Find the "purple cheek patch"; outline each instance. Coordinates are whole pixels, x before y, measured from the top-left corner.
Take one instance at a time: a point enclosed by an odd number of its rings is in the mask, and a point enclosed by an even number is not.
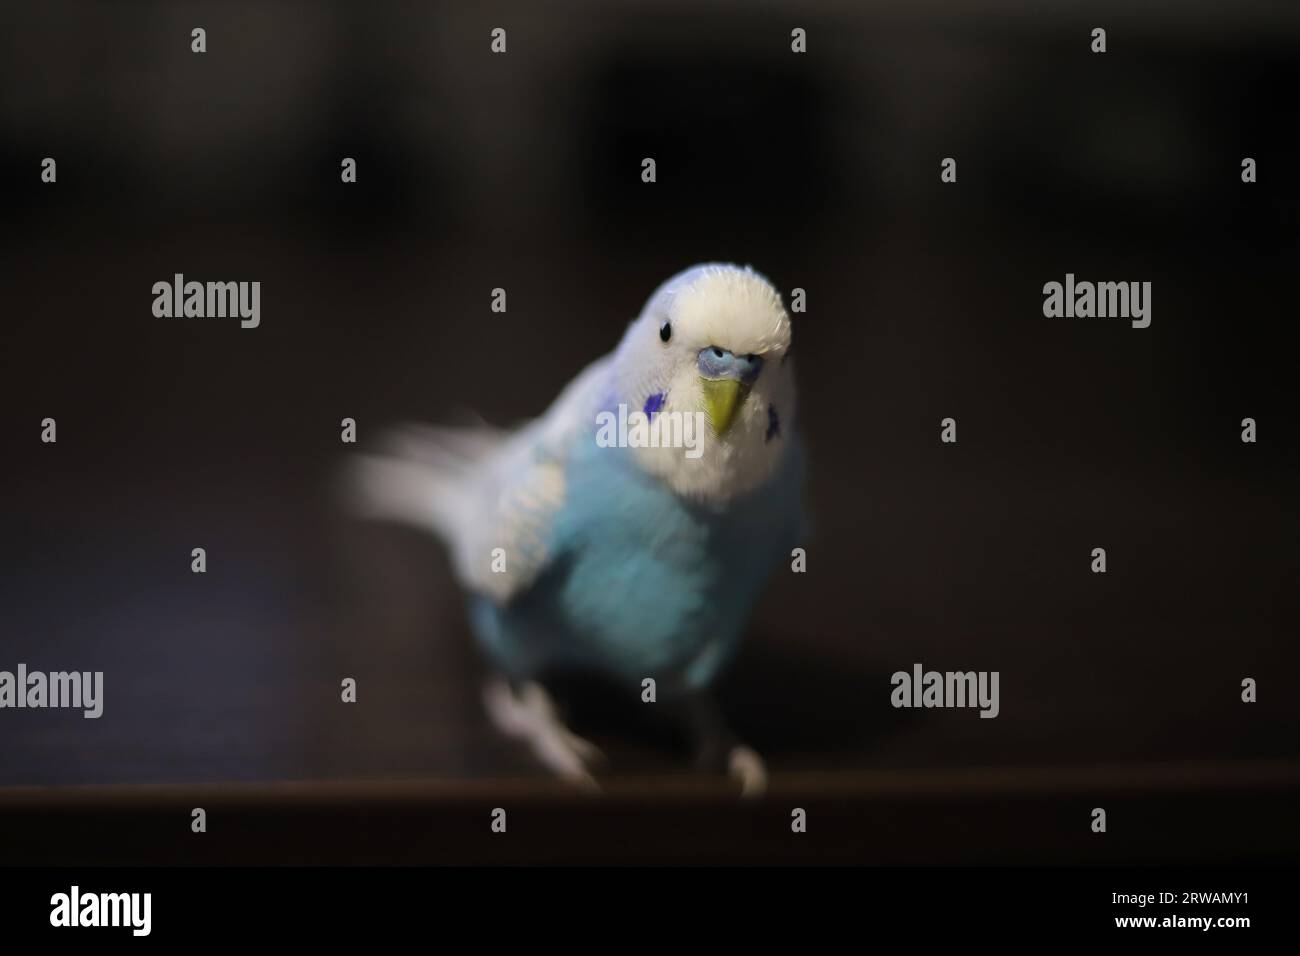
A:
[[[779,437],[780,431],[779,417],[774,405],[769,405],[768,412],[768,426],[765,437],[765,442],[770,442],[773,437]]]
[[[662,409],[666,397],[665,393],[656,393],[649,396],[646,401],[644,407],[644,413],[648,418]]]

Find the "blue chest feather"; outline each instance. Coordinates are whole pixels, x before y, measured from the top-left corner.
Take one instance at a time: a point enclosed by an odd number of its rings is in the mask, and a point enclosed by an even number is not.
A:
[[[627,448],[600,448],[587,435],[575,445],[566,474],[566,502],[556,515],[547,544],[552,563],[534,585],[503,609],[481,599],[473,607],[474,621],[486,648],[507,671],[523,678],[551,668],[590,668],[632,681],[654,676],[662,689],[705,686],[729,657],[747,622],[750,611],[770,573],[787,561],[800,531],[800,449],[792,443],[778,472],[763,487],[720,510],[683,501],[662,482],[637,468]]]

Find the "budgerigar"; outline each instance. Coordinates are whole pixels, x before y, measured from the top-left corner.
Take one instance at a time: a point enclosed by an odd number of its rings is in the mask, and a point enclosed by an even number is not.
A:
[[[702,758],[738,778],[745,793],[762,792],[767,777],[761,759],[726,730],[709,695],[710,684],[736,649],[754,604],[771,575],[800,542],[803,455],[796,431],[790,318],[775,287],[751,269],[710,263],[685,270],[657,288],[614,352],[592,363],[569,384],[544,415],[514,431],[477,428],[408,428],[392,434],[383,453],[359,458],[355,474],[362,509],[371,516],[415,523],[433,529],[447,544],[456,574],[469,594],[469,617],[478,640],[502,676],[484,690],[488,712],[501,728],[530,742],[537,756],[558,773],[590,785],[597,749],[564,726],[543,684],[548,676],[571,671],[594,672],[626,687],[630,701],[640,703],[645,679],[655,680],[656,704],[679,712]],[[626,436],[622,446],[600,428],[621,415],[626,419],[682,423],[682,429],[663,428],[657,446]],[[691,422],[704,422],[694,448],[685,447]]]

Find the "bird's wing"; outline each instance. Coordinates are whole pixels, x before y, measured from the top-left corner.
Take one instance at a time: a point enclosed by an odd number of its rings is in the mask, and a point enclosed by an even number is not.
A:
[[[569,450],[580,429],[591,425],[606,393],[610,356],[590,364],[566,388],[541,417],[510,433],[485,427],[465,428],[402,427],[390,433],[385,454],[361,457],[355,464],[351,483],[357,510],[370,517],[399,521],[432,530],[447,542],[455,570],[463,585],[504,605],[534,581],[554,556],[548,553],[547,540],[554,517],[566,499],[565,471]]]

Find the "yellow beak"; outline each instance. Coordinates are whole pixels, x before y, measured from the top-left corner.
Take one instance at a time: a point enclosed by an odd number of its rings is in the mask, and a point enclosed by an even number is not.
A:
[[[715,435],[721,437],[732,425],[737,413],[749,391],[749,386],[735,379],[713,379],[701,378],[705,410]]]

